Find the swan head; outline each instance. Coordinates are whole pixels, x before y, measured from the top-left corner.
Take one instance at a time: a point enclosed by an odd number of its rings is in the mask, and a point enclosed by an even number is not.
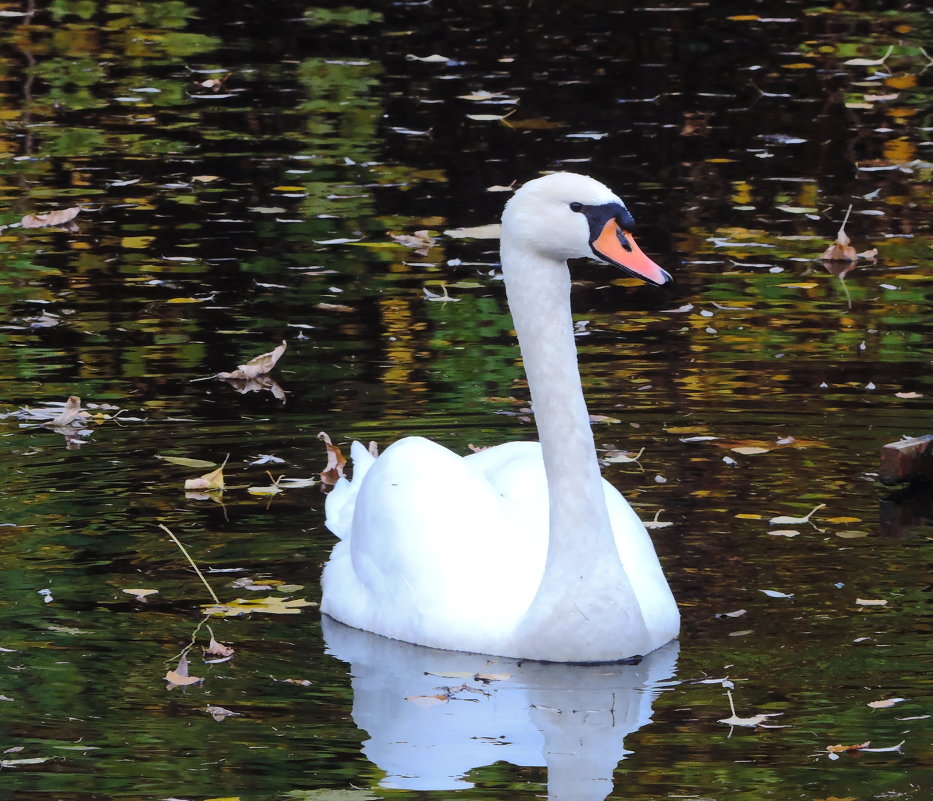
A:
[[[589,257],[614,265],[631,275],[658,287],[672,280],[670,275],[641,251],[631,233],[635,221],[622,200],[602,183],[587,176],[562,171],[532,180],[520,187],[506,204],[502,219],[503,229],[502,235],[503,249],[513,244],[528,251],[559,261],[572,258]]]

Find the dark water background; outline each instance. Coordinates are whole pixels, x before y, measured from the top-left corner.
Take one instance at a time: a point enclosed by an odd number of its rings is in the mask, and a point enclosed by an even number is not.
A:
[[[526,390],[497,271],[496,240],[445,236],[442,231],[496,222],[509,185],[558,168],[589,173],[617,189],[641,223],[640,245],[676,276],[670,289],[641,288],[595,264],[579,264],[574,297],[583,375],[607,474],[645,518],[673,523],[652,533],[685,619],[677,667],[653,678],[653,723],[630,727],[610,798],[927,799],[931,790],[930,499],[891,500],[877,478],[880,445],[933,430],[931,222],[931,18],[919,2],[697,2],[645,4],[565,2],[331,4],[0,0],[0,352],[0,799],[530,799],[547,795],[544,762],[518,758],[495,717],[459,743],[450,733],[459,708],[453,701],[422,710],[421,732],[445,732],[413,749],[404,782],[359,749],[379,732],[360,730],[347,664],[326,649],[316,608],[208,621],[216,637],[237,648],[232,661],[203,665],[205,590],[159,524],[175,532],[206,571],[223,601],[248,596],[317,600],[319,571],[331,547],[318,486],[251,495],[274,476],[313,477],[326,461],[317,432],[386,443],[407,432],[425,433],[457,450],[531,436]],[[274,373],[287,399],[205,378],[270,350],[284,339],[289,347]],[[227,462],[223,496],[187,499],[182,482],[206,471],[160,461],[157,454]],[[486,737],[498,747],[464,779],[424,780],[452,752]],[[852,205],[846,229],[856,250],[878,253],[851,266],[818,262]],[[37,414],[75,395],[95,417],[61,434]],[[79,205],[76,230],[19,227],[22,216]],[[190,669],[204,684],[166,691],[163,676],[194,638]],[[731,726],[723,679],[729,677],[738,715],[777,714],[775,728]],[[425,254],[390,239],[425,228],[436,238]],[[827,755],[827,745],[866,743],[901,750]],[[285,585],[286,592],[230,587],[241,577]],[[823,503],[808,523],[769,525],[774,516],[801,517]],[[522,677],[486,686],[506,699]],[[211,704],[240,714],[216,722],[204,710]],[[613,732],[576,741],[582,755]],[[637,464],[610,460],[645,448]],[[141,602],[125,589],[158,589]],[[266,453],[286,463],[250,464]],[[446,287],[454,302],[430,301]]]

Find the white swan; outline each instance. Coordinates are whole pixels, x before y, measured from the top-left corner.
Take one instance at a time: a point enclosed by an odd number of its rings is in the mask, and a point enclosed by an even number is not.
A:
[[[651,652],[678,635],[680,615],[644,526],[620,493],[601,477],[578,369],[570,306],[570,277],[566,259],[593,255],[658,286],[671,277],[640,251],[629,231],[634,221],[621,200],[601,183],[579,174],[557,173],[525,183],[507,203],[502,217],[501,256],[507,294],[530,388],[540,444],[516,441],[464,457],[424,438],[408,437],[396,442],[375,460],[358,442],[353,444],[354,481],[340,480],[326,501],[327,525],[340,539],[324,569],[322,612],[350,626],[408,642],[446,649],[555,662],[611,662]]]

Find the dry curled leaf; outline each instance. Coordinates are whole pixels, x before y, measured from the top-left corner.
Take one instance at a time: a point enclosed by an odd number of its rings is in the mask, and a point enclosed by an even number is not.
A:
[[[426,254],[430,248],[434,245],[435,239],[430,234],[428,230],[419,230],[411,234],[398,234],[390,233],[389,236],[396,242],[401,245],[412,249],[422,255]]]
[[[52,420],[45,424],[52,428],[61,428],[69,425],[79,418],[90,417],[89,413],[81,409],[81,399],[77,396],[69,396],[60,414]]]
[[[225,487],[223,472],[227,459],[225,458],[224,463],[212,471],[197,478],[191,479],[187,479],[184,484],[184,490],[223,490]]]
[[[845,745],[838,744],[826,746],[826,750],[831,753],[841,753],[851,751],[856,751],[861,750],[870,746],[870,741],[867,741],[861,744]]]
[[[821,256],[821,260],[836,261],[855,261],[857,258],[857,253],[850,243],[850,239],[844,230],[853,206],[849,205],[843,222],[840,227],[835,240],[824,252]]]
[[[207,646],[204,650],[205,655],[210,655],[224,657],[230,657],[235,653],[235,649],[232,647],[216,641],[212,635],[208,648]]]
[[[344,467],[347,461],[338,447],[333,444],[329,435],[325,432],[320,432],[317,438],[324,443],[327,450],[327,464],[320,474],[321,479],[324,484],[331,485],[335,484],[339,478],[344,477]]]
[[[188,662],[186,657],[183,653],[176,668],[167,672],[164,679],[169,683],[167,689],[173,689],[178,686],[188,686],[203,682],[204,678],[189,675],[188,670]]]
[[[81,210],[80,206],[66,209],[55,210],[41,214],[30,214],[23,217],[21,223],[24,228],[37,228],[51,226],[62,226],[67,224],[73,220]]]
[[[236,370],[229,372],[218,372],[215,378],[241,380],[248,380],[257,378],[270,372],[287,348],[287,342],[283,340],[281,344],[273,350],[255,357],[245,364],[239,365]]]

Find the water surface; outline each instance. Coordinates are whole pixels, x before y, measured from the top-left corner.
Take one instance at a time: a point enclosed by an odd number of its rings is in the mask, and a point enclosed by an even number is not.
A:
[[[304,5],[191,2],[97,3],[0,3],[0,460],[0,686],[2,798],[484,799],[581,798],[926,798],[930,790],[929,497],[895,498],[877,480],[880,445],[931,430],[930,112],[929,19],[916,5],[866,2],[831,8],[796,2],[661,3],[640,9],[573,3]],[[510,186],[556,168],[589,173],[618,189],[641,224],[639,243],[676,277],[670,289],[641,287],[593,263],[576,265],[574,299],[583,377],[607,474],[645,518],[671,523],[652,532],[685,620],[681,644],[632,669],[545,671],[404,647],[322,626],[316,608],[201,621],[208,594],[160,523],[180,537],[222,601],[246,596],[317,600],[319,571],[331,547],[318,486],[254,495],[278,476],[312,477],[324,466],[323,429],[341,445],[422,432],[457,450],[533,436],[528,396],[506,308],[495,241],[443,233],[496,221]],[[284,339],[289,347],[273,374],[285,397],[206,378],[269,351]],[[227,491],[202,499],[186,497],[183,481],[209,471],[158,460],[159,455],[224,462]],[[862,258],[851,264],[819,262],[851,206],[846,232]],[[79,205],[74,229],[20,227],[22,216]],[[62,432],[43,426],[72,395],[94,416]],[[163,677],[191,642],[190,671],[205,683],[167,691]],[[237,650],[233,660],[204,665],[207,627]],[[767,715],[764,726],[730,726],[727,678],[739,718]],[[391,234],[432,233],[425,253],[395,242]],[[866,743],[893,751],[828,754],[827,746]],[[510,679],[467,680],[429,674],[510,673]],[[425,706],[406,696],[450,696]],[[230,586],[244,577],[270,590]],[[208,705],[238,713],[214,720]]]

